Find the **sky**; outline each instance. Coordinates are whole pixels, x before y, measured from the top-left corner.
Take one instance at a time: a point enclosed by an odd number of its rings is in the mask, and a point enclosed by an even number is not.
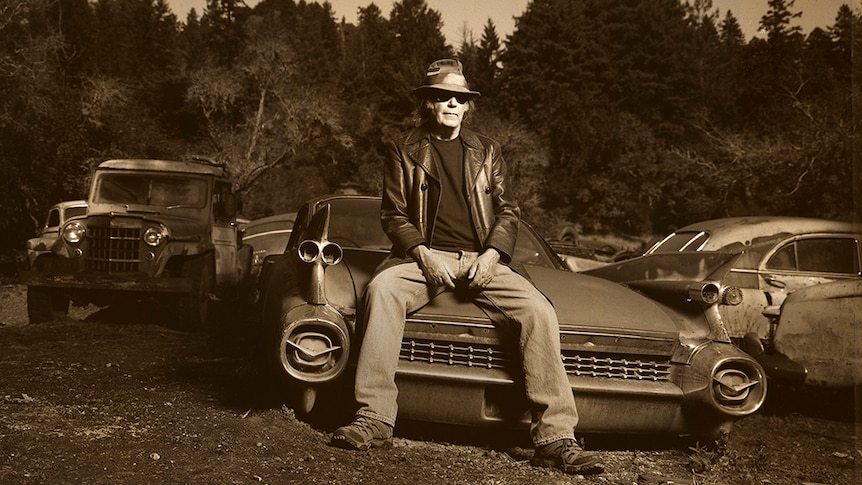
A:
[[[514,17],[522,15],[529,0],[426,0],[429,7],[440,12],[444,24],[443,32],[450,44],[456,46],[460,45],[465,27],[472,32],[477,42],[481,37],[483,28],[489,18],[494,22],[498,35],[503,39],[514,30]],[[853,5],[856,10],[862,9],[862,0],[795,0],[792,12],[802,12],[802,17],[792,25],[800,25],[806,35],[815,27],[825,28],[834,24],[837,11],[842,4]],[[760,19],[768,11],[768,0],[713,0],[713,7],[719,10],[721,21],[725,16],[730,9],[739,22],[747,39],[757,35]],[[375,3],[387,18],[395,0],[329,0],[338,21],[343,17],[349,23],[357,24],[357,9]],[[194,7],[199,15],[203,13],[207,0],[166,0],[180,20],[184,20],[189,10]],[[254,6],[259,0],[245,0],[249,6]]]

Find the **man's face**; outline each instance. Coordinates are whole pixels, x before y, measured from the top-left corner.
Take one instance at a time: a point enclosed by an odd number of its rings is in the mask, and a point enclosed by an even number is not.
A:
[[[432,115],[437,124],[442,127],[453,128],[458,128],[461,124],[466,113],[469,109],[469,96],[457,93],[443,91],[439,91],[432,94],[429,99],[429,103]]]

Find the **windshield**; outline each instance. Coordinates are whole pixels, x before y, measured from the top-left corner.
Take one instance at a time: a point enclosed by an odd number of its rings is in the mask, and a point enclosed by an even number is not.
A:
[[[87,207],[85,206],[74,206],[66,208],[64,214],[66,219],[83,215],[86,213]]]
[[[345,246],[370,249],[381,249],[388,250],[393,245],[383,230],[380,220],[380,201],[372,199],[333,199],[330,203],[332,207],[329,232],[329,239]]]
[[[206,206],[207,200],[207,180],[157,173],[102,173],[97,177],[92,200],[96,203],[114,203],[130,205],[142,205],[166,207],[181,207],[202,208]]]

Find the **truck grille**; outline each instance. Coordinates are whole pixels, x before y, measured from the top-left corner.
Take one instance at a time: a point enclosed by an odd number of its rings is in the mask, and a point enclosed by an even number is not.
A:
[[[140,228],[110,227],[91,227],[87,228],[88,246],[87,267],[89,271],[101,273],[130,273],[139,271],[139,264]]]
[[[421,339],[405,339],[401,345],[400,360],[450,366],[461,366],[494,369],[516,369],[520,367],[513,361],[512,353],[505,350],[502,346],[485,344],[467,344],[455,342],[437,342]],[[622,357],[605,357],[581,355],[572,350],[563,350],[562,358],[567,374],[574,376],[655,381],[668,381],[670,377],[670,364],[641,358],[633,359]]]

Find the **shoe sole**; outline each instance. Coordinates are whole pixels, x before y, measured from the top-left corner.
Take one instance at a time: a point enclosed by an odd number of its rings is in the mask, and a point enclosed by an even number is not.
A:
[[[576,465],[566,465],[561,463],[555,459],[533,459],[530,464],[537,467],[552,468],[558,469],[568,474],[589,475],[600,474],[604,472],[604,465],[599,461],[592,461]]]
[[[351,440],[344,436],[334,435],[330,443],[335,447],[348,450],[365,451],[371,448],[386,448],[392,445],[391,439],[373,439],[368,442],[359,442]]]

